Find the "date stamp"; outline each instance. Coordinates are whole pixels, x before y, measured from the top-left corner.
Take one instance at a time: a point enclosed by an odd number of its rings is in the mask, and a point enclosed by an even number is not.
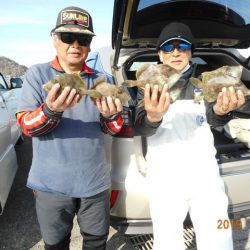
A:
[[[241,230],[243,229],[243,225],[241,220],[239,219],[229,219],[223,220],[219,219],[217,222],[217,229],[226,229],[230,228],[230,225],[232,229]]]

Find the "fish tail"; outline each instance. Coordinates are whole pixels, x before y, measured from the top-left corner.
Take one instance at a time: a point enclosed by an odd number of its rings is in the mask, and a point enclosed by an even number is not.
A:
[[[85,80],[81,77],[80,72],[79,70],[78,72],[71,73],[74,75],[78,77],[81,82],[84,89],[87,89],[87,85]]]
[[[81,94],[84,95],[88,95],[89,90],[85,89],[83,86],[80,90]]]
[[[97,98],[101,98],[102,94],[101,96],[101,93],[95,90],[90,89],[92,90],[87,90],[86,93],[88,95],[92,98],[97,99]]]
[[[202,88],[203,86],[202,80],[201,82],[198,78],[190,77],[190,80],[192,84],[198,88]]]
[[[173,87],[172,86],[180,79],[180,74],[174,74],[170,76],[167,82],[169,89]]]
[[[96,87],[96,86],[103,82],[107,82],[106,81],[104,76],[99,76],[96,80],[94,84],[91,88],[93,91]]]
[[[133,87],[137,86],[137,81],[133,80],[126,80],[121,84],[124,86],[129,87]]]
[[[139,101],[137,105],[138,108],[143,107],[144,107],[144,99],[143,99]]]

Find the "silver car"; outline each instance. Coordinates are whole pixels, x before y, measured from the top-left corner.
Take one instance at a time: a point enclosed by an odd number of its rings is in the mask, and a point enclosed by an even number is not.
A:
[[[12,80],[8,83],[4,75],[0,72],[0,214],[2,214],[10,190],[18,167],[16,156],[15,148],[14,148],[21,135],[21,131],[17,125],[16,120],[15,113],[17,109],[17,106],[21,91],[22,84],[15,84],[17,77],[13,83]]]
[[[197,69],[201,72],[215,69],[224,65],[243,65],[242,81],[250,88],[250,62],[248,56],[243,56],[244,49],[250,48],[250,11],[250,2],[234,0],[228,1],[221,0],[201,1],[193,1],[181,0],[177,1],[151,0],[115,0],[114,5],[112,35],[112,48],[93,52],[88,59],[90,64],[94,56],[99,61],[93,66],[97,69],[103,69],[113,77],[114,83],[119,86],[127,79],[135,79],[135,72],[144,63],[159,63],[156,48],[156,42],[162,28],[169,22],[178,20],[189,25],[195,36],[196,47],[191,60],[197,64]],[[120,232],[130,234],[143,234],[152,233],[152,226],[149,209],[148,197],[145,178],[147,171],[145,164],[145,155],[147,151],[147,139],[136,134],[133,128],[137,88],[130,88],[125,90],[130,94],[131,99],[124,111],[125,125],[122,131],[117,135],[108,140],[107,147],[108,158],[110,162],[112,180],[111,201],[111,224]],[[240,218],[250,215],[250,150],[244,145],[229,138],[220,130],[211,128],[214,135],[217,152],[217,158],[221,174],[225,182],[227,192],[230,202],[228,210],[231,218]],[[249,104],[242,109],[238,112],[237,116],[243,118],[250,118]],[[167,197],[161,197],[167,202]]]

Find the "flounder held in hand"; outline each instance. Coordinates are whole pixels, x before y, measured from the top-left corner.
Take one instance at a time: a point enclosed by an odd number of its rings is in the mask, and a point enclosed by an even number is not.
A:
[[[61,94],[64,88],[68,86],[72,88],[76,89],[77,95],[78,93],[80,97],[78,102],[80,101],[84,94],[85,95],[87,92],[87,87],[86,83],[81,77],[79,73],[80,72],[76,72],[71,74],[65,73],[58,75],[57,75],[46,83],[46,84],[43,85],[43,88],[48,92],[50,91],[54,84],[59,83],[61,87],[58,92],[59,96]]]
[[[109,83],[105,81],[104,77],[99,77],[96,81],[94,85],[91,89],[86,92],[95,103],[95,99],[103,97],[107,97],[110,96],[114,101],[116,98],[120,99],[121,103],[124,105],[127,103],[130,98],[129,96],[124,90],[122,86],[119,87],[113,84]]]
[[[129,87],[135,87],[135,86],[144,90],[146,84],[149,84],[151,88],[155,85],[159,85],[159,91],[161,92],[165,84],[168,85],[168,89],[170,94],[171,101],[173,102],[177,99],[181,92],[184,86],[185,82],[185,80],[179,80],[181,76],[181,75],[178,71],[171,67],[167,65],[163,64],[144,64],[142,67],[137,70],[136,75],[136,79],[138,80],[126,80],[123,84],[124,86]],[[139,105],[143,105],[141,102]]]
[[[217,100],[217,95],[218,97],[219,92],[221,92],[223,87],[228,87],[233,86],[237,92],[238,89],[239,90],[243,91],[244,96],[250,95],[250,91],[244,84],[240,79],[242,74],[243,67],[241,65],[237,66],[224,66],[212,71],[207,72],[203,72],[201,75],[201,80],[191,77],[190,79],[193,84],[197,87],[202,89],[204,98],[207,102],[213,102]]]
[[[51,90],[51,89],[54,84],[59,83],[61,87],[58,92],[59,96],[60,95],[64,88],[68,86],[72,88],[76,89],[77,95],[78,93],[80,97],[79,102],[84,95],[89,95],[93,102],[94,100],[98,98],[104,97],[111,96],[112,99],[118,98],[120,99],[122,104],[125,104],[130,98],[125,92],[123,88],[106,82],[104,78],[105,77],[99,77],[92,88],[88,90],[87,87],[86,83],[81,77],[78,71],[77,73],[68,74],[66,73],[58,75],[53,78],[45,84],[44,83],[43,87],[47,92]]]

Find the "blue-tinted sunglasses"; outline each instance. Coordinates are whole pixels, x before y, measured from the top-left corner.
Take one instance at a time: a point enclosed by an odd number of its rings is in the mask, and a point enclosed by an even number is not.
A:
[[[191,45],[186,43],[181,43],[176,45],[172,44],[166,44],[160,47],[161,50],[165,52],[170,53],[174,51],[174,49],[177,49],[179,51],[184,52],[191,49]]]

